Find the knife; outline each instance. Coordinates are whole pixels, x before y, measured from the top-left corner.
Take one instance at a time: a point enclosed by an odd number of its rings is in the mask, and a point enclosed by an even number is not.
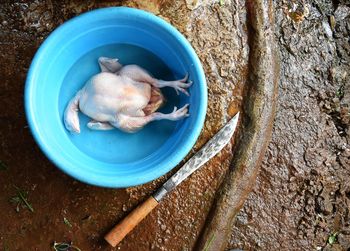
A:
[[[172,176],[151,196],[144,202],[131,212],[108,233],[104,238],[110,245],[114,247],[120,243],[126,235],[130,232],[157,206],[166,195],[201,166],[222,150],[225,145],[229,142],[236,128],[238,122],[239,114],[238,112],[231,120],[190,159]]]

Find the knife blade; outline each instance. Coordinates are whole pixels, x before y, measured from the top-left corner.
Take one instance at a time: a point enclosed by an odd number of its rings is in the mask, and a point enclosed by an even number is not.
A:
[[[119,223],[104,237],[107,242],[114,247],[123,240],[126,235],[153,210],[166,195],[184,180],[201,167],[205,163],[213,157],[224,148],[224,147],[230,140],[237,126],[239,116],[238,112],[229,122],[192,157],[173,175],[151,196],[146,201],[131,212]]]
[[[213,157],[224,148],[224,147],[230,140],[236,128],[239,116],[238,112],[220,131],[216,134],[191,158],[172,176],[155,192],[153,196],[158,202],[168,193],[194,172],[198,169],[205,163]]]

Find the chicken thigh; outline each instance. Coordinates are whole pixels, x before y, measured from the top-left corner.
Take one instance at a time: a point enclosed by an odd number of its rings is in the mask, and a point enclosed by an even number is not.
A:
[[[187,74],[183,79],[172,81],[165,81],[154,78],[144,69],[136,65],[121,65],[118,60],[104,57],[100,57],[98,61],[102,72],[89,79],[85,85],[74,97],[69,103],[64,114],[64,121],[66,129],[72,132],[79,133],[80,127],[78,113],[79,110],[92,119],[87,125],[91,130],[109,130],[115,128],[128,132],[136,132],[148,123],[152,121],[165,119],[176,121],[188,116],[188,103],[180,109],[174,108],[173,112],[166,114],[155,111],[164,103],[164,98],[159,88],[166,87],[173,87],[177,93],[181,92],[189,96],[189,94],[186,89],[191,86],[192,82],[187,82]]]

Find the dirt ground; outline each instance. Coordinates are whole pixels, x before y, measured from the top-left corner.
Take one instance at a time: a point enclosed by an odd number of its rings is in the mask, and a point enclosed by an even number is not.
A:
[[[95,1],[59,0],[15,1],[3,0],[0,9],[0,105],[0,159],[3,163],[0,167],[0,247],[4,250],[51,250],[54,242],[72,242],[82,250],[114,250],[106,245],[101,238],[106,231],[155,190],[168,176],[162,177],[146,185],[125,189],[107,189],[89,186],[76,181],[61,172],[45,158],[34,142],[26,123],[23,104],[23,94],[25,78],[31,59],[39,46],[52,30],[65,20],[91,9],[106,6],[125,5],[146,9],[166,19],[183,32],[192,44],[200,58],[207,74],[209,97],[208,114],[203,133],[195,147],[194,152],[215,133],[240,107],[245,98],[240,95],[246,79],[249,50],[247,39],[245,0],[207,1]],[[275,29],[281,63],[278,109],[272,139],[254,189],[235,221],[227,249],[260,250],[348,250],[350,246],[350,149],[349,145],[350,103],[350,47],[349,43],[350,27],[350,5],[347,1],[325,0],[296,2],[282,0],[275,3]],[[178,188],[118,246],[117,250],[191,250],[203,225],[218,186],[229,165],[231,154],[229,145],[219,156],[211,161]],[[26,196],[33,208],[33,212],[19,203],[21,195]],[[29,193],[19,195],[16,187]]]
[[[350,246],[350,159],[349,107],[350,103],[349,59],[350,53],[349,39],[350,25],[350,5],[344,1],[305,1],[305,7],[296,2],[300,9],[298,14],[307,13],[305,19],[299,22],[292,21],[296,15],[289,14],[293,19],[286,18],[285,12],[292,3],[288,1],[275,2],[276,24],[276,38],[279,44],[281,63],[281,74],[277,114],[272,139],[254,189],[237,218],[233,229],[229,246],[246,250],[349,250]]]

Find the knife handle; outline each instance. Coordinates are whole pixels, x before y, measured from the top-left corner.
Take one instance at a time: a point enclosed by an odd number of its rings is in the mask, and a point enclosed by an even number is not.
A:
[[[158,201],[156,200],[151,196],[148,199],[132,211],[120,222],[111,230],[109,232],[104,238],[110,245],[114,247],[120,243],[126,235],[134,229],[158,204]]]

